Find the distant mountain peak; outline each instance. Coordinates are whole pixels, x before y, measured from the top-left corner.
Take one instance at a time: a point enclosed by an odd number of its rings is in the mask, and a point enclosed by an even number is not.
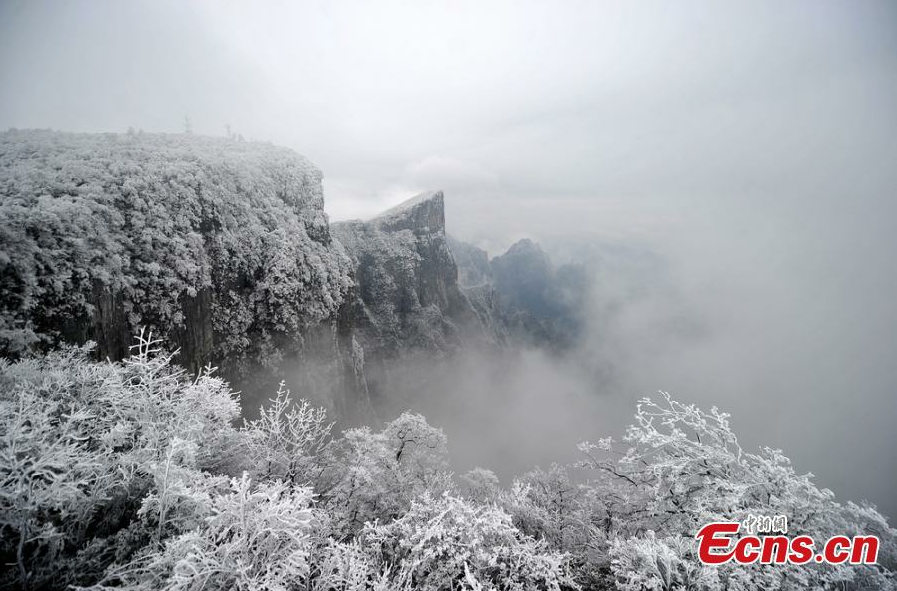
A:
[[[371,221],[400,215],[421,205],[426,205],[444,207],[444,193],[440,190],[435,191],[427,191],[420,193],[377,215]]]
[[[421,193],[378,215],[370,220],[371,223],[387,231],[412,230],[415,234],[428,233],[445,233],[444,195],[441,190]]]
[[[544,252],[539,244],[528,238],[523,238],[511,245],[508,249],[505,254],[540,253],[540,254]]]

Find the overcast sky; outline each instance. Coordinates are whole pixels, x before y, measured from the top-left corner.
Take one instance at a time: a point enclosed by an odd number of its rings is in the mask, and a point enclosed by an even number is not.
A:
[[[666,389],[741,412],[771,444],[784,446],[804,469],[811,469],[843,496],[872,498],[893,515],[897,512],[897,305],[897,4],[890,2],[481,2],[98,2],[3,1],[0,10],[0,127],[45,127],[75,131],[181,131],[188,116],[196,133],[224,135],[226,125],[249,138],[291,146],[324,169],[327,209],[333,219],[366,217],[423,189],[445,189],[450,231],[496,252],[524,235],[550,243],[574,236],[647,245],[668,259],[676,293],[705,327],[705,340],[681,342],[657,335],[657,324],[678,313],[659,296],[640,302],[604,330],[618,335],[611,353],[627,360],[631,388]]]

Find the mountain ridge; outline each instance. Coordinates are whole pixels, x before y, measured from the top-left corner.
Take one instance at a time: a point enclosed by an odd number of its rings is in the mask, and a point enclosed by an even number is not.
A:
[[[184,134],[70,134],[46,131],[9,131],[0,135],[0,352],[11,359],[66,343],[96,342],[98,358],[123,359],[135,334],[147,327],[178,352],[177,361],[192,371],[214,364],[244,392],[244,406],[251,411],[258,403],[256,392],[266,392],[279,380],[346,417],[365,418],[391,387],[391,366],[413,356],[448,357],[465,345],[505,346],[526,333],[531,344],[547,343],[554,337],[512,291],[516,284],[506,278],[531,267],[531,253],[541,252],[536,245],[514,259],[514,250],[493,259],[447,236],[443,191],[423,192],[366,221],[329,222],[323,208],[322,174],[311,162],[285,147]],[[534,282],[532,294],[542,293],[554,279],[545,256],[544,272],[524,275]],[[482,286],[468,286],[471,255],[479,261]],[[501,273],[503,259],[513,261],[506,274]]]

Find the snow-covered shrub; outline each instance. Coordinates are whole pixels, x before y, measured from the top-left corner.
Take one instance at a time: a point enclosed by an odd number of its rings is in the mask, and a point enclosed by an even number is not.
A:
[[[877,585],[893,585],[896,532],[873,507],[838,503],[830,490],[816,487],[812,474],[799,474],[781,450],[764,447],[755,452],[744,451],[730,425],[729,415],[714,408],[708,413],[692,405],[679,403],[663,392],[660,402],[645,398],[638,405],[635,424],[629,427],[624,440],[629,446],[621,456],[613,460],[614,444],[609,440],[579,446],[587,458],[579,466],[595,471],[598,477],[590,483],[596,501],[612,507],[611,537],[616,540],[615,559],[619,562],[626,549],[653,548],[663,555],[671,539],[684,540],[681,544],[696,547],[695,533],[706,523],[725,521],[741,522],[749,515],[787,515],[789,534],[808,535],[821,542],[835,535],[874,534],[883,541],[878,562],[886,567],[814,564],[777,566],[724,564],[717,569],[723,586],[730,589],[823,587],[837,583],[843,585],[871,579],[878,581]],[[666,541],[645,541],[649,530]]]
[[[77,410],[53,400],[46,400],[36,392],[25,390],[13,399],[4,397],[0,412],[0,525],[4,557],[10,557],[17,567],[20,584],[24,586],[45,576],[44,572],[34,572],[34,565],[50,566],[64,552],[67,538],[77,537],[84,521],[91,518],[97,499],[107,493],[105,482],[110,470],[90,447],[84,433],[85,427],[94,417],[88,412]]]
[[[555,590],[574,585],[567,571],[565,555],[549,550],[545,544],[522,534],[513,524],[510,515],[493,505],[480,505],[446,493],[437,498],[426,494],[412,503],[408,512],[391,523],[369,524],[361,534],[362,541],[376,549],[381,565],[390,569],[392,588],[431,591],[450,589],[536,589]]]
[[[390,591],[394,588],[390,579],[388,566],[380,569],[378,557],[370,547],[364,546],[357,540],[342,543],[331,539],[320,548],[315,556],[316,564],[311,588],[316,591]]]
[[[539,540],[544,540],[550,548],[567,553],[577,581],[585,588],[604,587],[609,578],[608,537],[604,528],[607,517],[606,506],[595,502],[592,489],[574,481],[564,466],[554,464],[547,470],[535,469],[514,480],[509,490],[500,495],[499,502],[503,509],[511,515],[514,523],[522,532]]]
[[[579,487],[571,481],[564,467],[555,464],[547,471],[537,468],[515,480],[508,495],[505,496],[505,505],[515,518],[515,522],[525,531],[535,537],[549,541],[553,546],[561,548],[572,546],[574,536],[580,535],[582,524],[578,522],[581,507]]]
[[[658,539],[650,529],[644,537],[613,540],[610,551],[612,570],[616,578],[617,588],[621,591],[671,591],[685,589],[696,591],[717,591],[722,589],[716,569],[702,564],[698,559],[693,540],[679,537]]]
[[[498,477],[493,471],[480,467],[476,467],[463,474],[460,477],[460,490],[464,493],[465,497],[477,502],[487,502],[492,503],[497,501],[502,491]]]
[[[233,478],[227,491],[211,495],[208,504],[208,516],[195,528],[167,540],[162,549],[147,552],[138,559],[125,566],[112,569],[96,589],[110,588],[177,591],[197,589],[252,591],[283,591],[303,588],[310,571],[309,558],[311,549],[310,532],[312,528],[311,489],[304,487],[296,487],[281,481],[254,485],[245,473],[241,478]]]
[[[321,476],[321,456],[330,442],[332,423],[328,422],[325,411],[320,408],[314,408],[305,400],[293,402],[282,381],[275,396],[268,405],[261,407],[259,419],[247,421],[243,430],[243,456],[251,475],[265,480],[283,479],[292,483],[309,484]]]
[[[162,456],[148,465],[147,470],[153,477],[153,486],[142,501],[140,509],[137,514],[148,524],[154,524],[154,542],[159,543],[170,535],[193,529],[207,513],[210,499],[208,489],[214,486],[214,482],[196,468],[196,457],[197,445],[195,441],[174,437],[168,444]]]
[[[333,439],[324,412],[301,401],[292,404],[283,387],[258,419],[233,427],[240,408],[228,385],[208,371],[189,379],[151,337],[141,336],[131,358],[117,363],[91,361],[89,348],[69,348],[13,363],[0,359],[0,561],[0,588],[190,589],[302,590],[483,589],[678,589],[747,591],[757,589],[895,589],[897,533],[872,506],[835,502],[833,495],[794,470],[782,452],[764,448],[754,453],[741,449],[724,413],[703,411],[665,396],[659,403],[643,400],[619,457],[611,439],[584,445],[583,473],[560,465],[522,475],[505,491],[489,470],[471,470],[457,489],[448,471],[446,437],[420,415],[406,412],[377,432],[367,427],[349,429]],[[710,521],[741,521],[748,513],[789,516],[789,533],[813,535],[818,542],[834,535],[876,535],[881,541],[878,566],[723,564],[708,569],[697,560],[695,532]]]
[[[93,363],[88,348],[71,348],[13,363],[0,359],[0,553],[5,562],[17,566],[0,577],[0,585],[15,577],[21,586],[58,585],[88,581],[112,561],[123,558],[166,531],[165,525],[185,520],[197,510],[193,503],[187,511],[181,488],[196,481],[202,470],[219,470],[239,434],[230,426],[240,410],[226,383],[207,373],[188,381],[183,371],[169,365],[170,357],[159,352],[153,339],[143,338],[126,363]],[[156,516],[153,530],[138,523],[140,511]]]
[[[429,425],[422,415],[406,412],[388,424],[378,433],[365,426],[347,430],[331,451],[328,473],[324,477],[319,488],[321,499],[334,521],[335,534],[340,537],[352,534],[369,521],[394,519],[405,512],[414,498],[426,492],[439,493],[451,485],[445,437],[442,431]]]

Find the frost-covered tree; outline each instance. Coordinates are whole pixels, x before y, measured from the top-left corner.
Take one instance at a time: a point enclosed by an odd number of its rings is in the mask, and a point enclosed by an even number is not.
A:
[[[324,409],[312,407],[305,399],[294,402],[282,381],[275,396],[268,405],[261,407],[259,419],[247,421],[243,431],[243,455],[249,470],[255,477],[268,480],[278,478],[294,483],[311,484],[319,478],[323,470],[322,455],[331,441],[331,429],[333,424],[328,421]]]
[[[299,589],[308,576],[313,512],[310,506],[312,495],[310,488],[292,486],[281,481],[256,485],[244,474],[242,478],[232,478],[228,490],[209,496],[207,514],[197,526],[167,540],[162,548],[146,552],[129,564],[111,569],[95,589],[116,588],[136,590],[185,591],[195,589],[230,589],[243,591]]]
[[[0,576],[0,584],[11,584],[13,576],[21,587],[53,586],[88,581],[111,561],[125,557],[158,536],[168,522],[181,518],[173,509],[183,502],[179,491],[205,469],[219,471],[227,464],[227,451],[239,436],[231,426],[240,409],[227,384],[206,372],[190,380],[182,370],[170,365],[170,356],[158,351],[157,343],[148,337],[140,339],[131,359],[119,364],[91,362],[88,348],[68,349],[12,364],[0,359],[0,506],[0,554],[17,568]],[[142,511],[155,515],[154,528],[140,526],[137,514]]]
[[[430,426],[422,415],[406,412],[376,433],[366,426],[347,430],[333,448],[328,472],[323,479],[320,491],[322,501],[334,520],[338,535],[347,535],[356,531],[368,521],[394,519],[407,510],[412,500],[425,492],[438,493],[449,488],[451,478],[448,472],[448,460],[445,436],[441,430]]]
[[[606,527],[608,513],[606,505],[596,499],[595,490],[578,482],[565,466],[554,464],[548,470],[536,469],[515,479],[510,488],[499,495],[499,503],[513,518],[515,525],[523,532],[539,540],[543,540],[553,549],[567,553],[578,583],[585,588],[604,588],[610,577],[608,550],[609,539]]]
[[[650,529],[644,536],[624,539],[620,538],[613,540],[610,551],[612,569],[615,576],[617,588],[621,591],[641,591],[648,590],[665,591],[684,590],[719,591],[723,588],[715,567],[705,566],[698,559],[692,539],[680,537],[672,537],[661,540]]]
[[[306,329],[332,317],[350,289],[349,258],[331,238],[323,203],[320,171],[295,152],[269,145],[182,134],[68,134],[45,131],[0,132],[0,354],[13,357],[68,342],[98,341],[101,356],[126,357],[130,336],[146,325],[180,349],[180,361],[195,370],[211,360],[227,360],[231,376],[247,364],[275,365],[281,357],[301,350]]]
[[[597,499],[615,504],[614,548],[617,564],[628,564],[621,555],[628,548],[644,553],[655,552],[657,557],[683,555],[679,538],[694,546],[694,534],[707,522],[741,521],[751,514],[788,516],[789,532],[823,541],[834,535],[861,533],[879,536],[888,550],[880,553],[880,566],[785,565],[770,569],[758,564],[748,566],[728,564],[718,568],[722,586],[729,589],[822,587],[837,584],[862,588],[862,581],[873,580],[882,588],[894,585],[894,543],[897,533],[873,507],[838,503],[830,490],[817,488],[811,474],[799,474],[781,450],[764,447],[753,453],[743,449],[731,428],[728,415],[713,407],[709,413],[689,404],[679,403],[663,392],[659,401],[645,398],[637,405],[636,423],[630,426],[624,439],[629,448],[614,460],[614,444],[609,440],[579,446],[587,458],[579,465],[597,472],[602,477],[591,484]],[[639,542],[655,534],[665,537],[664,541]],[[651,564],[648,559],[638,564]]]
[[[29,589],[231,590],[391,590],[582,589],[732,591],[763,589],[895,589],[897,533],[872,506],[841,502],[794,469],[781,451],[762,448],[754,453],[741,448],[725,414],[715,409],[708,413],[664,395],[659,401],[643,400],[621,447],[609,439],[581,446],[586,458],[576,465],[532,470],[504,488],[490,471],[476,468],[455,482],[449,472],[446,436],[421,416],[407,411],[378,431],[362,426],[335,436],[324,412],[290,396],[282,386],[257,419],[235,426],[240,409],[233,391],[209,369],[190,378],[150,336],[141,335],[131,357],[118,363],[91,361],[88,348],[70,348],[13,362],[0,359],[0,561],[0,588]],[[878,565],[703,565],[696,557],[695,532],[710,521],[741,521],[747,513],[789,516],[789,532],[824,540],[833,535],[877,535],[880,541]]]
[[[567,571],[565,555],[549,550],[546,545],[523,534],[514,526],[510,515],[494,505],[478,505],[446,493],[439,497],[432,497],[426,493],[412,504],[406,514],[390,523],[368,525],[361,534],[362,541],[376,549],[379,566],[388,570],[394,589],[416,589],[430,591],[449,589],[542,589],[556,591],[575,584]]]

